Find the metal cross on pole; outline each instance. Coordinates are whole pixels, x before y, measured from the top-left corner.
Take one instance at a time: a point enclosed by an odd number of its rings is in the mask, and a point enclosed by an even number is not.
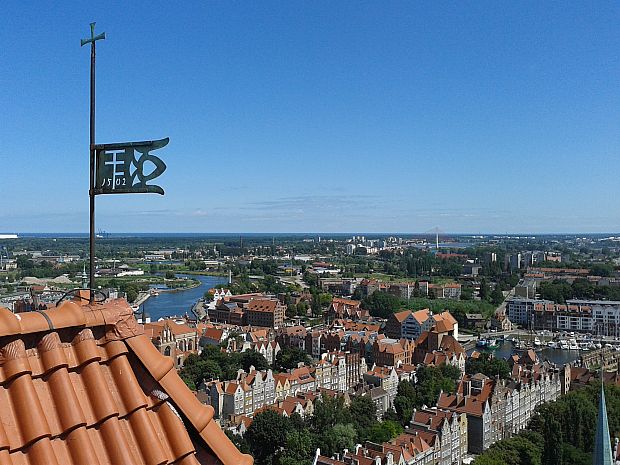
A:
[[[81,46],[91,43],[90,84],[90,185],[89,189],[90,205],[90,255],[89,276],[90,302],[94,303],[94,291],[95,287],[94,276],[95,246],[95,148],[95,81],[96,41],[105,39],[105,32],[95,36],[95,22],[90,23],[91,37],[86,39],[81,39]]]

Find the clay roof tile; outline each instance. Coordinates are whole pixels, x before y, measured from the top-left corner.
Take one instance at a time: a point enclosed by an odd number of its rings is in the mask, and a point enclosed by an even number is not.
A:
[[[0,308],[0,450],[0,462],[35,465],[73,463],[166,464],[172,463],[207,464],[215,463],[251,465],[252,458],[239,452],[212,419],[213,409],[200,403],[175,372],[171,358],[161,355],[136,322],[127,301],[118,299],[106,303],[82,306],[70,301],[62,303],[59,307],[39,312],[21,313],[18,318],[6,309]]]

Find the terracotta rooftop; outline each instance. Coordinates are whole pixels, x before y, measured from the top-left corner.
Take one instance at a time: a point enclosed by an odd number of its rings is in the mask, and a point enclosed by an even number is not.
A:
[[[29,312],[16,315],[0,307],[0,464],[5,465],[104,465],[225,464],[252,464],[253,458],[240,453],[212,419],[213,409],[200,403],[175,372],[171,359],[160,354],[138,325],[127,302],[119,299],[103,304],[81,306],[74,302],[64,302],[57,308],[40,312]]]
[[[397,321],[402,322],[413,313],[409,310],[405,310],[397,313],[394,313],[393,316]]]
[[[248,306],[248,311],[269,312],[274,312],[276,309],[279,301],[275,299],[262,298],[258,299],[255,299],[250,302]]]
[[[423,324],[430,316],[431,318],[431,313],[429,309],[427,308],[428,309],[423,309],[412,313],[413,316],[419,324]]]

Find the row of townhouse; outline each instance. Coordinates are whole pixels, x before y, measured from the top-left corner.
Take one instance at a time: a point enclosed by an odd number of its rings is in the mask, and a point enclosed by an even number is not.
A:
[[[522,298],[513,298],[508,301],[507,306],[508,318],[513,322],[534,329],[545,329],[555,331],[568,331],[587,332],[616,337],[620,336],[620,301],[582,300],[568,300],[565,305],[557,304],[546,300]]]
[[[547,364],[540,364],[533,353],[525,355],[521,360],[518,356],[513,356],[513,377],[508,380],[491,379],[481,374],[465,375],[461,380],[454,394],[441,393],[437,404],[437,408],[467,414],[468,430],[468,451],[477,455],[499,440],[510,437],[525,428],[536,407],[545,402],[552,401],[568,390],[567,379],[570,383],[570,375],[566,376],[566,369]]]
[[[381,388],[387,395],[387,407],[383,411],[383,405],[377,405],[378,413],[384,413],[392,405],[393,401],[396,396],[398,388],[398,384],[402,381],[410,381],[413,383],[417,382],[416,373],[416,367],[410,364],[398,363],[397,365],[388,367],[373,365],[363,376],[363,380],[365,384]]]
[[[214,417],[225,420],[234,415],[252,415],[254,411],[268,404],[272,404],[276,399],[276,385],[274,376],[271,370],[263,371],[254,370],[252,366],[249,374],[240,369],[236,380],[226,381],[216,380],[202,383],[198,390],[207,393],[207,401],[214,409]]]
[[[339,392],[345,392],[357,385],[368,368],[365,359],[361,357],[359,353],[336,351],[332,352],[324,353],[319,361],[314,368],[314,372],[317,388],[321,388],[328,389]]]
[[[289,396],[283,399],[276,400],[273,404],[265,405],[253,413],[256,414],[269,410],[274,411],[282,416],[291,418],[294,415],[299,415],[302,419],[313,416],[317,402],[321,402],[324,396],[331,397],[342,397],[345,406],[350,405],[350,398],[347,393],[337,393],[333,391],[321,389],[313,392],[309,392],[299,393],[294,396]],[[253,417],[244,415],[233,416],[228,423],[228,428],[232,433],[243,436],[253,421]]]
[[[430,463],[438,465],[446,465],[461,464],[467,453],[468,447],[468,436],[467,415],[463,413],[459,413],[435,408],[423,408],[419,410],[414,410],[411,421],[409,425],[409,431],[413,434],[421,434],[433,449],[433,459]]]
[[[334,326],[330,329],[322,329],[308,330],[302,326],[289,326],[280,328],[277,332],[275,337],[281,348],[295,348],[304,351],[314,359],[320,359],[323,353],[335,351],[345,351],[358,354],[367,360],[373,360],[373,341],[379,337],[385,337],[378,334],[379,325],[375,323],[363,323],[350,320],[337,319]]]

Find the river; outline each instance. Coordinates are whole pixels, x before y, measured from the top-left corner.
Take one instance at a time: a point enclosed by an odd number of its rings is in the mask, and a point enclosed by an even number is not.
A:
[[[579,358],[580,354],[580,351],[574,350],[566,350],[547,348],[543,348],[542,351],[536,353],[541,361],[547,360],[553,363],[560,365],[572,362]],[[511,341],[505,340],[506,341],[498,340],[499,347],[495,350],[476,347],[475,349],[468,351],[468,355],[474,350],[481,352],[493,352],[496,358],[508,359],[513,354],[518,352]]]
[[[144,309],[150,316],[152,321],[156,321],[160,318],[173,315],[182,315],[186,313],[191,317],[193,317],[191,310],[193,306],[209,289],[227,282],[227,278],[218,276],[190,275],[177,274],[178,277],[185,277],[197,280],[201,282],[200,286],[190,289],[171,292],[162,292],[156,296],[152,296],[144,303]]]

